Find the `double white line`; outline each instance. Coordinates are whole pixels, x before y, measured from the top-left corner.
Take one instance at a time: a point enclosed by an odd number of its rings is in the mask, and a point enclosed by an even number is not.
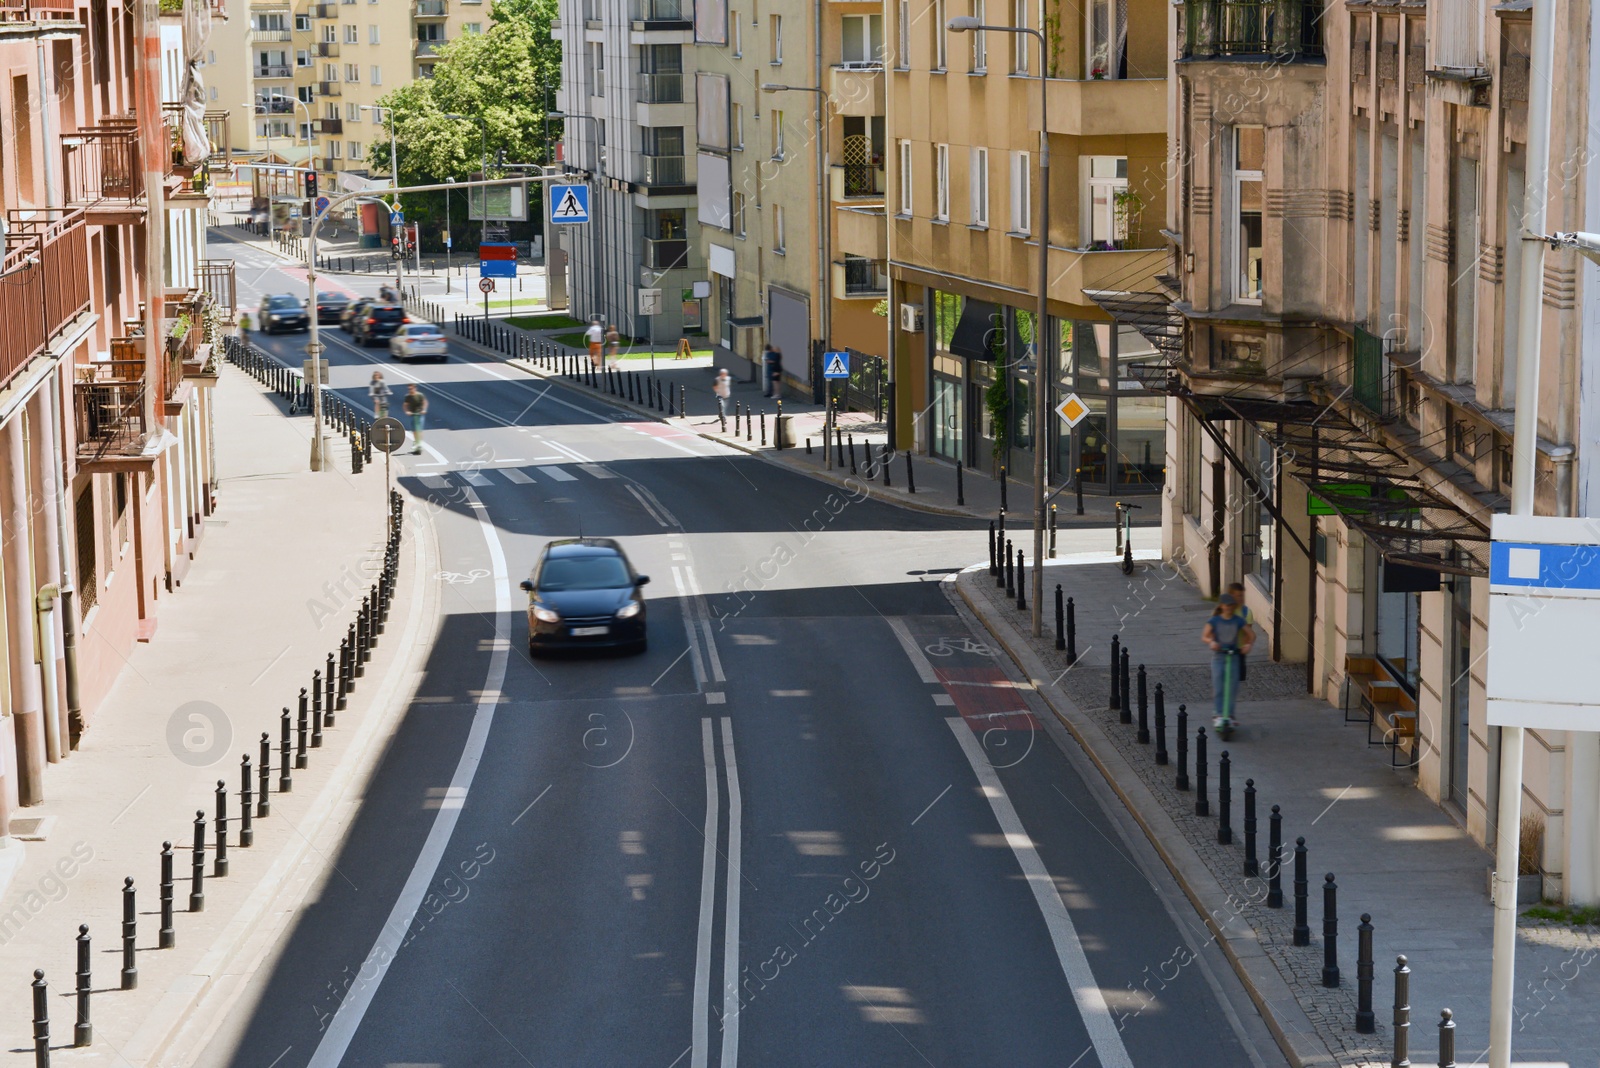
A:
[[[694,998],[691,1068],[708,1068],[711,1042],[710,982],[712,969],[713,929],[716,909],[718,845],[721,832],[719,775],[712,717],[702,718],[702,738],[706,783],[706,810]],[[724,908],[723,993],[721,1051],[721,1068],[732,1068],[737,1062],[739,1031],[739,991],[738,987],[742,814],[742,805],[730,719],[722,716],[720,722],[722,754],[728,793],[728,822]]]

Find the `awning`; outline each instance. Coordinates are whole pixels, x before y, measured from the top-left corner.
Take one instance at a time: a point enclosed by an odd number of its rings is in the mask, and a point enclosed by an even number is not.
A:
[[[758,314],[754,316],[732,317],[725,320],[729,325],[738,328],[755,328],[762,327],[765,322],[764,318]]]
[[[985,301],[966,298],[961,315],[953,332],[949,347],[951,354],[993,363],[995,355],[989,344],[991,332],[998,328],[1003,332],[1004,328],[998,307]]]

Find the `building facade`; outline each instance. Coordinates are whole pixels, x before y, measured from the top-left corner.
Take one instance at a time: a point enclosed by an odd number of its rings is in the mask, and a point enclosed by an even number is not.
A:
[[[1096,0],[1085,4],[1004,2],[1000,0],[898,0],[890,14],[887,126],[888,255],[896,355],[896,444],[987,471],[1031,472],[1035,447],[1045,449],[1049,483],[1081,479],[1085,491],[1127,495],[1159,492],[1165,458],[1165,401],[1129,371],[1177,342],[1153,329],[1154,340],[1108,312],[1153,289],[1170,261],[1160,224],[1166,199],[1167,5],[1156,0]],[[1055,417],[1036,427],[1036,389],[1046,390],[1051,407],[1075,392],[1090,413],[1071,433]],[[1039,329],[1039,205],[1049,202],[1048,322]],[[1027,34],[948,31],[947,22],[957,15],[1037,31],[1046,44]],[[1051,164],[1048,190],[1041,188],[1040,128],[1047,130]]]
[[[9,6],[0,19],[0,64],[8,73],[0,93],[0,201],[5,209],[4,260],[0,269],[0,629],[0,841],[18,809],[45,799],[47,765],[67,757],[93,722],[133,643],[155,635],[158,601],[181,584],[214,502],[209,393],[212,383],[210,341],[219,307],[232,304],[232,268],[205,259],[206,160],[213,131],[196,112],[186,144],[182,105],[170,92],[202,91],[186,79],[198,65],[210,8],[161,17],[156,4],[87,6],[31,0]]]
[[[1527,160],[1529,6],[1488,1],[1187,3],[1172,6],[1168,22],[1175,62],[1168,232],[1174,248],[1168,286],[1145,293],[1143,330],[1180,332],[1183,346],[1172,360],[1140,369],[1149,388],[1168,395],[1168,489],[1163,501],[1163,552],[1189,566],[1207,595],[1239,580],[1277,658],[1308,661],[1308,688],[1362,715],[1363,701],[1380,704],[1380,725],[1424,790],[1487,846],[1497,835],[1499,731],[1486,724],[1484,684],[1489,516],[1508,507],[1513,411],[1516,397],[1517,323],[1524,314],[1543,315],[1536,511],[1549,515],[1596,515],[1595,421],[1588,370],[1600,338],[1578,309],[1599,276],[1570,250],[1546,255],[1541,307],[1518,307]],[[1528,732],[1523,810],[1548,896],[1595,903],[1596,873],[1569,870],[1569,857],[1591,856],[1597,791],[1580,769],[1599,760],[1596,733]],[[1558,5],[1556,66],[1573,91],[1558,95],[1552,123],[1548,231],[1600,229],[1590,101],[1597,99],[1587,1]]]

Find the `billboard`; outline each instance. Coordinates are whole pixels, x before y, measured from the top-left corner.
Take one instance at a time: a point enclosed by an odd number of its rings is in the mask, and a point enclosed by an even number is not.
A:
[[[525,185],[468,189],[469,219],[475,221],[514,221],[519,222],[527,220],[527,198]]]

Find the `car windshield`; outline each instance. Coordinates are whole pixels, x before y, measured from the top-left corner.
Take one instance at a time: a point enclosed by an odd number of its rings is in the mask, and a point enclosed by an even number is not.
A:
[[[377,307],[370,310],[371,314],[376,318],[388,320],[403,317],[404,311],[397,307]]]
[[[274,308],[298,308],[299,304],[298,300],[291,296],[283,295],[285,296],[274,296],[268,298],[269,307]]]
[[[341,295],[334,293],[318,293],[318,299],[322,302],[336,302],[344,300]]]
[[[441,331],[435,326],[414,326],[409,331],[409,336],[425,338],[426,339],[436,339],[441,336]]]
[[[581,590],[615,589],[631,586],[632,581],[620,556],[586,556],[548,559],[541,570],[538,587],[541,591],[550,592]]]

